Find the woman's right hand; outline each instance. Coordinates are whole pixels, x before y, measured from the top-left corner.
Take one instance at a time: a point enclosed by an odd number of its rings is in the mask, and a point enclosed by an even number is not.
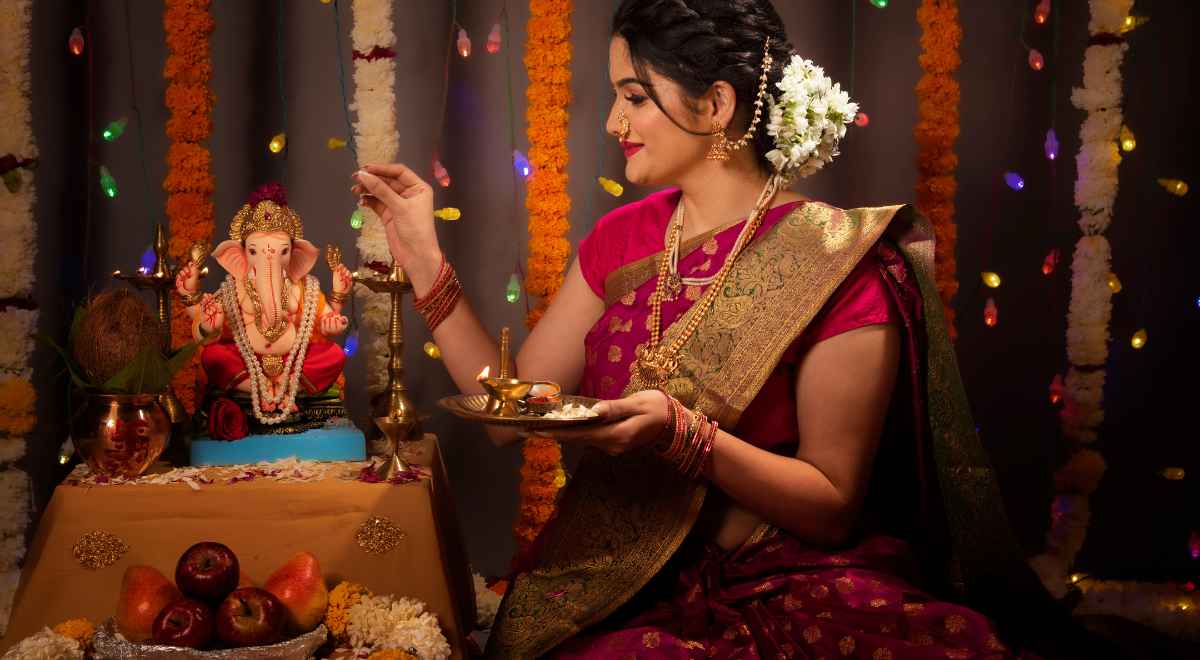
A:
[[[441,255],[434,226],[432,188],[404,164],[366,165],[352,176],[356,183],[351,190],[361,196],[362,203],[376,213],[384,224],[392,257],[407,272],[420,296],[431,285],[440,265]]]

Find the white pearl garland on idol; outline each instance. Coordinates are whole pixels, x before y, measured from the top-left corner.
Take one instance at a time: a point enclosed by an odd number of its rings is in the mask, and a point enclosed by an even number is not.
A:
[[[228,275],[219,292],[227,319],[232,319],[234,339],[248,371],[251,382],[252,411],[261,423],[271,425],[280,423],[288,417],[299,389],[299,380],[315,320],[319,282],[311,275],[305,279],[305,295],[302,303],[300,328],[284,365],[284,373],[289,375],[287,386],[283,392],[276,394],[267,394],[265,388],[268,380],[256,355],[249,343],[240,305],[237,298],[236,285],[233,277]],[[279,412],[266,416],[261,409],[260,396],[269,402],[279,405]]]

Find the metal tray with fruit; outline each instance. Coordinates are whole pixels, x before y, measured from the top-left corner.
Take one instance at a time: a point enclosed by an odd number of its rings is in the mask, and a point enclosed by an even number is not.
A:
[[[206,650],[146,643],[134,643],[124,638],[117,630],[113,620],[109,619],[98,627],[93,639],[94,657],[98,660],[208,660],[216,659],[243,660],[308,660],[326,641],[328,636],[327,629],[322,625],[310,632],[288,640],[269,645]]]

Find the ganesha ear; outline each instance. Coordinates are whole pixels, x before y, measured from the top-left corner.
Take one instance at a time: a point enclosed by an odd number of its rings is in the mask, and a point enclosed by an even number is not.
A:
[[[248,262],[241,241],[227,240],[220,243],[211,254],[224,269],[236,278],[241,279],[245,277],[248,267]]]
[[[290,279],[295,282],[300,280],[311,271],[318,258],[320,253],[319,249],[309,241],[302,239],[295,239],[292,243],[292,253],[288,268],[288,274]]]

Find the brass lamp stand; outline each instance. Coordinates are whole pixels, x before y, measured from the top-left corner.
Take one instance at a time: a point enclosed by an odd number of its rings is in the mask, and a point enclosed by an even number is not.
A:
[[[168,244],[161,224],[157,224],[153,250],[156,259],[153,268],[148,271],[141,267],[136,274],[126,274],[119,270],[113,272],[114,278],[124,281],[141,290],[153,290],[157,304],[157,316],[160,326],[161,346],[165,355],[171,351],[170,312],[170,292],[174,287],[177,270],[168,263]],[[159,402],[166,412],[173,427],[185,420],[187,415],[182,405],[170,390],[158,396]],[[208,269],[204,266],[200,271],[200,277],[207,275]],[[198,265],[204,260],[202,256]]]
[[[403,295],[413,289],[401,267],[393,262],[389,274],[381,277],[362,277],[355,272],[353,281],[377,293],[388,293],[390,297],[390,321],[388,339],[389,358],[388,363],[388,415],[381,417],[374,417],[374,421],[388,440],[390,457],[376,470],[376,476],[381,480],[389,480],[401,472],[409,471],[412,467],[400,457],[402,443],[408,442],[419,430],[419,420],[403,382],[403,335],[402,302]]]

